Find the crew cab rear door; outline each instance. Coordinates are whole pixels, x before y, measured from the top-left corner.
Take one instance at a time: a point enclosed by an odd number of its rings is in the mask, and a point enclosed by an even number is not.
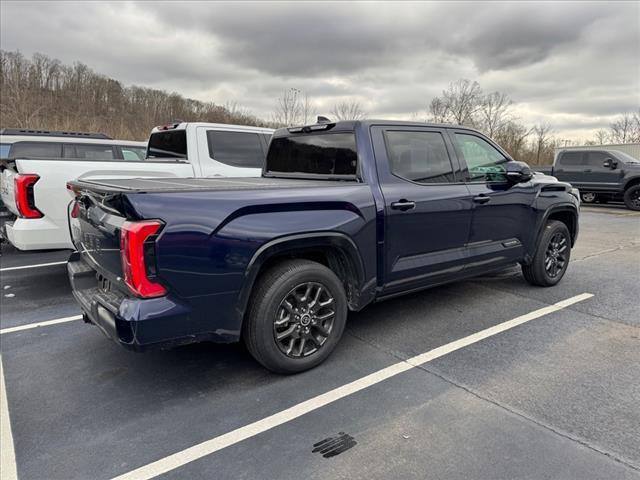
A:
[[[390,294],[439,283],[445,278],[450,279],[463,269],[465,261],[465,247],[469,234],[472,206],[469,191],[459,176],[459,169],[450,141],[442,129],[423,127],[386,126],[373,126],[372,135],[379,180],[385,204],[384,251],[384,294]]]

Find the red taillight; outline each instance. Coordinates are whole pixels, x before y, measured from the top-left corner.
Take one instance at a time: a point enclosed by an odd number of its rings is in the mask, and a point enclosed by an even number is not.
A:
[[[14,182],[14,192],[16,205],[20,217],[25,218],[40,218],[44,215],[35,206],[35,199],[33,189],[34,184],[41,178],[35,174],[16,174]]]
[[[161,297],[167,293],[166,288],[149,277],[149,275],[155,273],[155,236],[164,224],[158,220],[147,220],[138,222],[125,221],[121,227],[120,244],[121,257],[125,283],[135,295],[144,298]]]

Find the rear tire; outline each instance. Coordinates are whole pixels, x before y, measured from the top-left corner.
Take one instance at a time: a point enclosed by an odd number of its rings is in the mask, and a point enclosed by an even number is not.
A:
[[[552,220],[545,226],[533,259],[531,263],[527,265],[522,265],[522,270],[524,278],[532,285],[547,287],[557,284],[563,277],[569,264],[571,251],[571,240],[570,233],[566,225],[560,221]]]
[[[636,211],[640,211],[640,184],[629,187],[624,193],[624,202],[627,208]]]
[[[342,282],[330,269],[319,263],[306,260],[286,260],[270,269],[260,277],[252,295],[243,327],[243,338],[248,349],[254,358],[266,368],[276,373],[289,374],[305,371],[319,365],[330,355],[340,339],[345,327],[348,309],[346,296]]]
[[[595,203],[598,198],[596,194],[592,192],[583,192],[585,193],[581,193],[581,199],[583,203]]]

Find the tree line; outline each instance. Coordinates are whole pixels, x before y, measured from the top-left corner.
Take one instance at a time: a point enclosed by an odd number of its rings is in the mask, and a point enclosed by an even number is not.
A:
[[[274,102],[274,108],[268,120],[261,119],[236,103],[219,104],[186,98],[179,94],[138,86],[125,86],[119,81],[97,73],[82,63],[67,65],[41,54],[35,54],[29,60],[20,53],[0,50],[0,127],[88,131],[106,133],[114,138],[144,140],[153,126],[175,120],[223,123],[277,127],[315,123],[319,110],[317,103],[301,88],[287,88]],[[551,163],[555,148],[568,146],[574,143],[557,137],[551,124],[526,125],[514,115],[514,101],[504,92],[484,92],[478,82],[461,79],[450,83],[442,93],[429,101],[423,113],[413,113],[413,120],[470,126],[482,131],[495,140],[515,158],[534,165]],[[595,132],[594,138],[581,142],[587,144],[628,143],[640,142],[640,109],[632,113],[623,113],[610,125]],[[358,100],[347,99],[334,104],[326,113],[331,120],[357,120],[369,116]]]
[[[8,127],[76,131],[87,131],[105,133],[114,138],[137,140],[145,140],[153,126],[177,119],[206,122],[229,123],[266,126],[266,123],[234,104],[221,105],[186,98],[178,94],[155,89],[136,86],[125,86],[119,81],[97,73],[80,62],[70,66],[41,54],[35,54],[30,60],[20,53],[0,50],[0,127]]]

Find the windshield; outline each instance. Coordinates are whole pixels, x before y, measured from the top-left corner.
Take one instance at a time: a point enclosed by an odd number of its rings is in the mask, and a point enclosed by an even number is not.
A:
[[[636,163],[634,164],[640,163],[640,160],[636,159],[628,154],[617,150],[613,151],[613,152],[619,160],[623,161],[625,163]]]
[[[186,130],[171,130],[153,133],[149,139],[148,148],[148,158],[176,158],[187,159],[187,153]]]
[[[357,161],[355,133],[331,133],[272,138],[268,152],[266,163],[266,172],[274,174],[280,173],[291,174],[328,175],[343,175],[354,176],[357,171]]]

